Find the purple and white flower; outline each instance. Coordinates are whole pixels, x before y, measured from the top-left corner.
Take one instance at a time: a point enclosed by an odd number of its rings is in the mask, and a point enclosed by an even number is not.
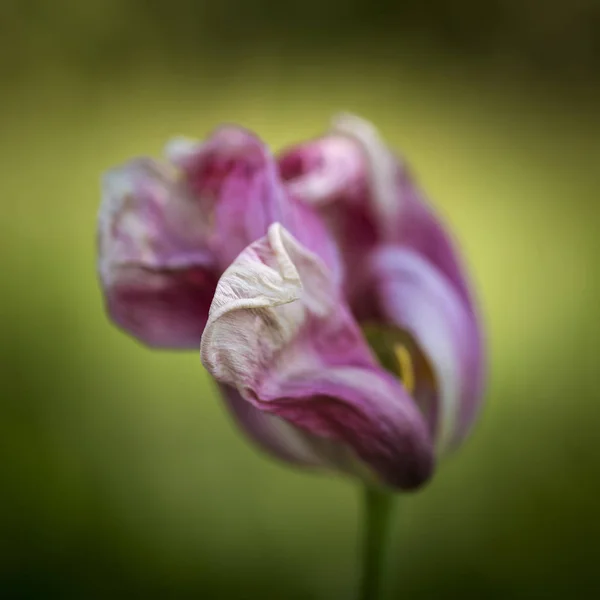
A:
[[[237,126],[219,127],[205,143],[178,139],[168,145],[166,162],[139,158],[105,175],[99,225],[99,271],[108,313],[117,325],[150,347],[200,348],[203,365],[219,383],[223,397],[242,428],[264,449],[294,464],[336,469],[394,489],[408,490],[421,486],[432,474],[436,457],[458,444],[469,431],[481,400],[484,375],[483,345],[475,302],[455,245],[402,164],[384,144],[371,124],[344,114],[323,137],[288,148],[276,158],[255,135]]]

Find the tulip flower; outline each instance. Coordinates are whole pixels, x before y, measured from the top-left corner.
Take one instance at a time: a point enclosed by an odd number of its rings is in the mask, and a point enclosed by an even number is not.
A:
[[[149,347],[179,349],[199,348],[203,365],[218,383],[225,402],[246,434],[269,453],[294,464],[340,471],[365,481],[369,490],[413,490],[423,485],[432,475],[436,459],[462,442],[472,425],[481,399],[484,375],[483,341],[475,301],[459,253],[445,226],[429,206],[404,165],[385,145],[372,125],[356,117],[342,115],[325,136],[291,147],[276,157],[251,132],[236,126],[221,126],[203,143],[178,138],[166,146],[166,160],[136,159],[108,172],[103,181],[103,201],[99,218],[99,273],[108,315],[121,328]],[[369,491],[367,547],[381,546],[381,529],[372,516],[385,504]],[[370,566],[378,564],[368,552],[362,598],[374,598],[377,576]]]

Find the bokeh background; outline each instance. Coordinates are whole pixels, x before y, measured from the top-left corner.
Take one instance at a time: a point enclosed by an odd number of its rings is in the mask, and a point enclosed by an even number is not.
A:
[[[322,132],[334,112],[348,109],[375,121],[392,145],[404,151],[436,206],[458,233],[479,290],[491,347],[491,375],[486,408],[472,438],[423,492],[399,499],[388,598],[423,600],[459,597],[492,599],[593,598],[600,592],[598,564],[600,468],[600,409],[596,370],[599,325],[600,5],[595,0],[385,1],[353,0],[216,0],[3,0],[0,9],[0,242],[2,273],[0,304],[0,597],[12,599],[221,599],[328,600],[352,598],[357,575],[356,555],[359,492],[350,481],[294,472],[257,453],[233,428],[195,354],[151,352],[113,328],[104,316],[95,274],[95,225],[101,171],[136,154],[160,154],[162,144],[175,133],[201,137],[221,121],[238,122],[259,132],[275,147]]]

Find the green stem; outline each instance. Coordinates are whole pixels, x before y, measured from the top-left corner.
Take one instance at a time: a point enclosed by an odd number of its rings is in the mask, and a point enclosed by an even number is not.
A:
[[[362,577],[360,585],[359,600],[381,600],[383,587],[383,577],[385,569],[386,554],[389,540],[390,519],[393,502],[392,495],[384,491],[368,487],[364,488],[364,523],[362,553]]]

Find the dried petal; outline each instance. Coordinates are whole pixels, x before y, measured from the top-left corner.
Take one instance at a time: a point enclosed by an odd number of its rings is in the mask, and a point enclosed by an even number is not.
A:
[[[277,415],[313,436],[345,444],[384,482],[394,487],[409,489],[421,485],[429,476],[433,467],[432,448],[426,424],[416,405],[398,380],[378,366],[326,267],[320,258],[302,246],[279,223],[270,227],[268,235],[249,246],[225,272],[219,283],[202,340],[201,353],[203,364],[216,379],[237,389],[243,398],[262,411]]]

